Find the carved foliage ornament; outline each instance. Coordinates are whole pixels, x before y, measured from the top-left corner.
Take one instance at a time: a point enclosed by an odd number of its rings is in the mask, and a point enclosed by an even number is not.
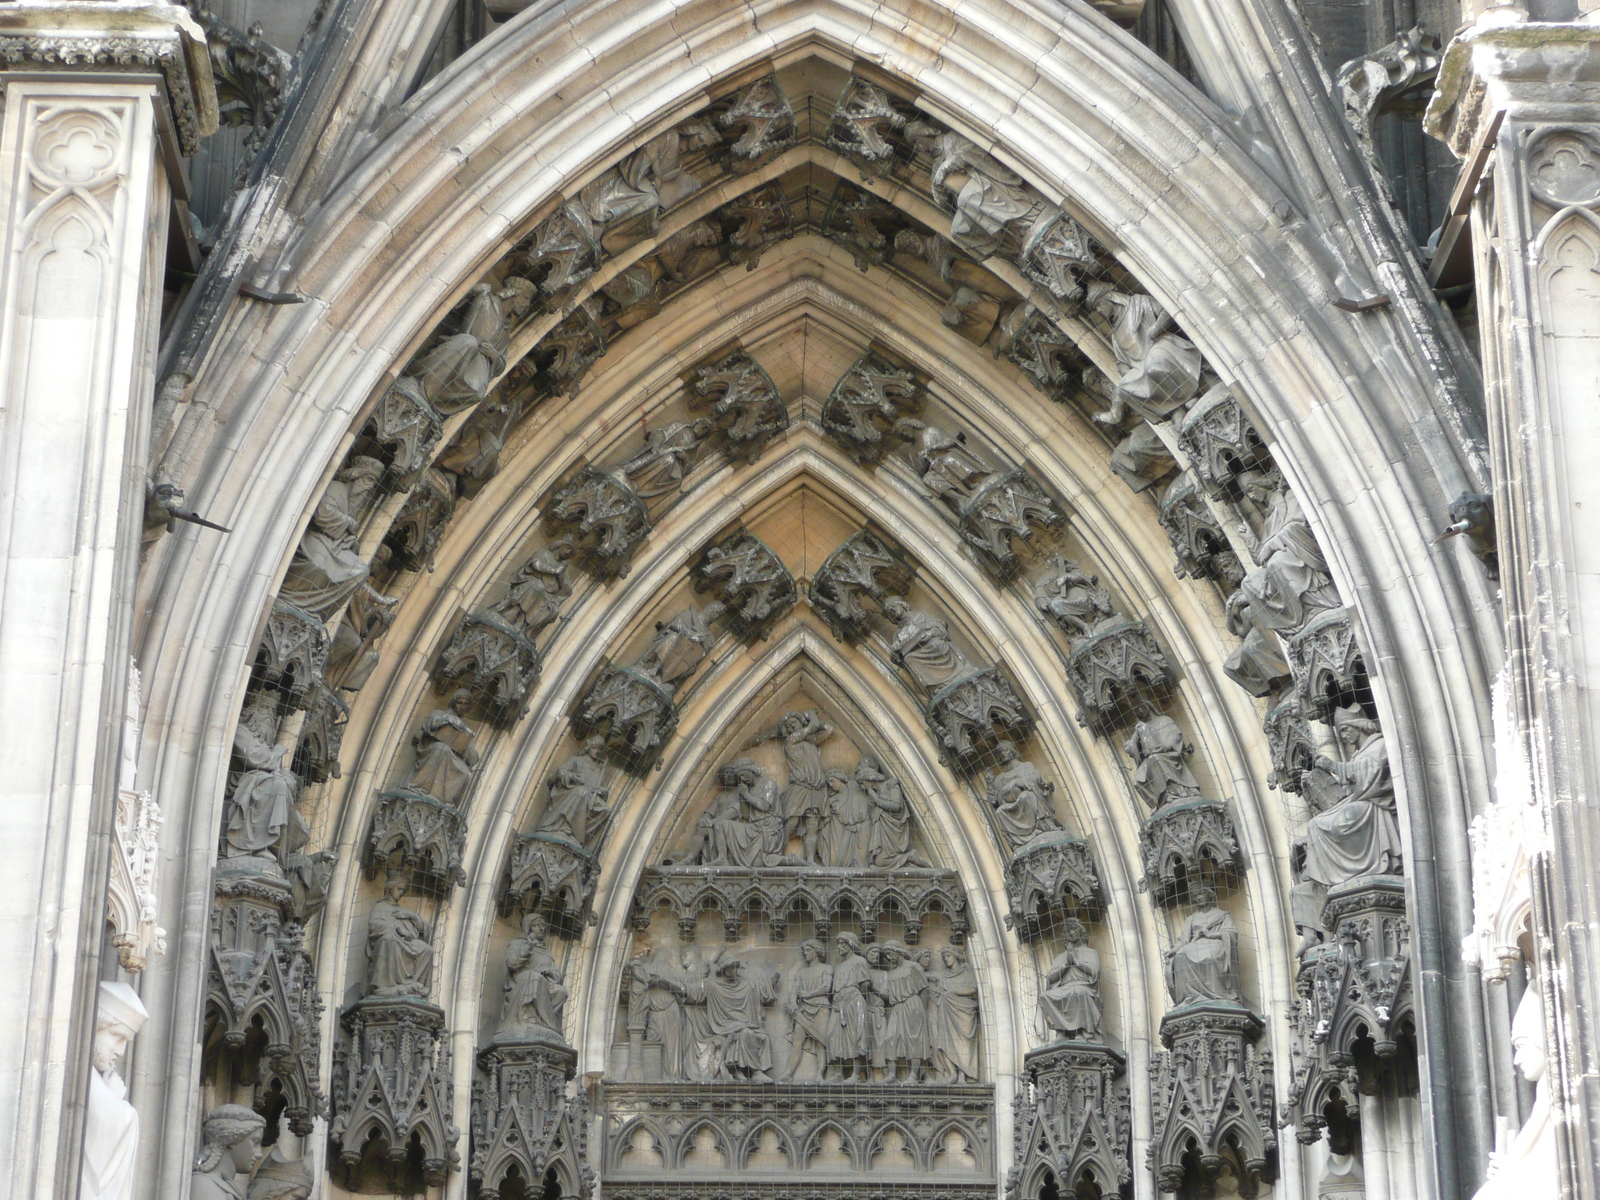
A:
[[[824,430],[860,461],[869,462],[880,458],[886,446],[886,436],[901,418],[920,410],[923,398],[920,384],[911,372],[896,366],[875,351],[870,351],[854,363],[838,381],[822,406],[819,419]]]

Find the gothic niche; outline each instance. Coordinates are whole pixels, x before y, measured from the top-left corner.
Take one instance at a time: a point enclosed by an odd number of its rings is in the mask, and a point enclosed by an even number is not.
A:
[[[695,573],[695,589],[701,592],[712,590],[724,606],[725,619],[736,634],[747,639],[761,637],[797,603],[798,592],[794,579],[780,558],[749,530],[739,529],[732,534],[707,548]]]
[[[546,779],[547,801],[531,832],[521,835],[514,846],[503,896],[506,908],[545,914],[539,919],[553,922],[566,937],[578,937],[585,926],[593,921],[592,903],[599,880],[598,852],[608,829],[611,812],[609,804],[610,788],[605,767],[606,745],[604,738],[591,736],[581,751],[555,767]]]
[[[860,640],[877,632],[873,612],[862,604],[863,597],[873,600],[877,621],[893,628],[883,641],[890,660],[903,670],[923,699],[925,718],[946,762],[969,768],[1001,739],[1023,742],[1032,730],[1033,718],[999,666],[975,663],[951,640],[948,623],[928,612],[916,610],[903,598],[910,586],[912,570],[892,547],[868,530],[852,536],[826,559],[810,583],[811,603],[841,639]]]
[[[407,903],[407,881],[395,875],[386,880],[382,897],[373,904],[367,920],[366,969],[361,998],[340,1015],[345,1036],[334,1050],[333,1118],[328,1131],[333,1151],[330,1168],[350,1190],[410,1192],[444,1184],[448,1171],[459,1168],[458,1130],[452,1122],[453,1088],[445,1012],[431,1001],[434,968],[433,925]]]
[[[856,748],[821,708],[797,706],[781,713],[715,772],[712,794],[678,821],[664,865],[646,870],[633,897],[633,941],[620,999],[622,1009],[606,1087],[604,1163],[608,1192],[691,1195],[726,1179],[727,1171],[760,1170],[763,1183],[815,1189],[817,1171],[827,1194],[867,1186],[892,1196],[900,1189],[935,1184],[960,1196],[994,1189],[993,1090],[986,1082],[977,977],[965,947],[967,901],[955,873],[936,867],[893,764]],[[759,1112],[730,1100],[760,1095]]]
[[[921,411],[924,398],[921,386],[912,372],[894,365],[876,351],[868,351],[849,368],[836,384],[821,407],[820,420],[823,430],[859,462],[869,464],[881,458],[887,446],[887,439],[901,419]]]

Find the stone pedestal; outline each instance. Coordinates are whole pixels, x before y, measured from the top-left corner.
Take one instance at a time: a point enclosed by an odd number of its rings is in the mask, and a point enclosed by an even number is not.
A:
[[[575,1074],[576,1051],[559,1041],[521,1040],[496,1043],[478,1053],[478,1065],[483,1077],[474,1083],[472,1110],[472,1145],[469,1174],[480,1198],[497,1200],[509,1177],[520,1179],[524,1193],[538,1194],[552,1171],[563,1200],[589,1195],[594,1175],[588,1163],[587,1142],[588,1109],[581,1096],[568,1096],[568,1086]]]
[[[1063,1040],[1032,1050],[1026,1055],[1023,1075],[1027,1086],[1019,1089],[1015,1101],[1013,1162],[1006,1181],[1006,1200],[1033,1200],[1050,1181],[1061,1196],[1081,1194],[1080,1185],[1092,1184],[1102,1197],[1123,1193],[1133,1179],[1130,1163],[1130,1106],[1124,1074],[1125,1060],[1121,1053],[1099,1043]]]
[[[143,524],[146,455],[168,207],[181,180],[171,169],[216,124],[215,104],[202,34],[184,9],[173,5],[77,2],[8,4],[0,14],[0,86],[5,90],[0,135],[0,371],[0,558],[8,564],[0,593],[0,727],[6,731],[7,763],[0,785],[0,845],[7,847],[0,893],[0,1007],[7,1015],[6,1036],[0,1039],[0,1153],[11,1166],[11,1196],[65,1196],[75,1188],[77,1132],[88,1081],[100,928],[104,914],[137,559]]]

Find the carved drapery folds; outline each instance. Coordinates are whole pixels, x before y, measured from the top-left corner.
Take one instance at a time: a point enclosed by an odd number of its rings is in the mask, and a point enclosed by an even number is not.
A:
[[[793,577],[780,558],[755,535],[741,529],[707,548],[696,571],[695,586],[697,591],[713,590],[723,605],[728,623],[742,638],[759,637],[793,607],[799,596]]]
[[[412,741],[416,757],[400,785],[380,793],[364,852],[367,878],[374,878],[382,866],[397,866],[426,887],[441,889],[466,882],[462,863],[465,833],[463,804],[471,786],[479,759],[472,730],[464,721],[473,697],[464,688],[453,693],[446,707],[433,709],[422,721]]]
[[[1322,925],[1335,932],[1333,939],[1307,949],[1301,959],[1290,1022],[1295,1041],[1293,1078],[1281,1114],[1282,1125],[1295,1124],[1297,1139],[1308,1144],[1320,1139],[1326,1106],[1339,1095],[1350,1109],[1357,1106],[1357,1093],[1372,1094],[1377,1090],[1379,1074],[1393,1063],[1403,1037],[1414,1033],[1413,989],[1409,963],[1410,928],[1405,913],[1404,880],[1397,876],[1375,876],[1331,889],[1324,909]]]
[[[1206,1002],[1173,1010],[1162,1021],[1161,1038],[1166,1050],[1156,1053],[1151,1064],[1151,1091],[1155,1122],[1148,1158],[1159,1192],[1177,1192],[1187,1186],[1212,1186],[1225,1165],[1234,1176],[1240,1196],[1256,1197],[1262,1184],[1271,1184],[1277,1175],[1277,1141],[1274,1126],[1271,1052],[1255,1048],[1264,1026],[1260,1018],[1237,1004]]]
[[[869,351],[854,363],[837,382],[822,406],[819,419],[824,430],[861,463],[876,462],[886,450],[888,436],[899,421],[920,411],[923,400],[922,387],[913,373],[891,363],[876,351]]]
[[[1057,1042],[1027,1053],[1024,1069],[1024,1082],[1015,1099],[1013,1162],[1006,1178],[1006,1200],[1035,1200],[1053,1183],[1055,1195],[1082,1195],[1089,1185],[1102,1197],[1122,1193],[1131,1183],[1131,1116],[1123,1056],[1108,1047],[1092,1043]]]
[[[497,1200],[511,1183],[521,1195],[537,1193],[552,1180],[561,1200],[578,1200],[591,1194],[595,1176],[588,1160],[588,1111],[582,1097],[567,1094],[576,1066],[576,1052],[564,1045],[534,1042],[498,1043],[478,1052],[479,1078],[473,1085],[469,1176],[479,1198]]]

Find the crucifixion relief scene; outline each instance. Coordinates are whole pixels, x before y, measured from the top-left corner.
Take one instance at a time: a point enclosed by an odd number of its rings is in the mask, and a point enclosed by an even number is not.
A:
[[[1600,407],[1600,0],[173,0],[15,0],[0,19],[0,730],[0,1149],[9,1200],[1600,1200],[1600,768],[1586,616],[1600,612]]]

